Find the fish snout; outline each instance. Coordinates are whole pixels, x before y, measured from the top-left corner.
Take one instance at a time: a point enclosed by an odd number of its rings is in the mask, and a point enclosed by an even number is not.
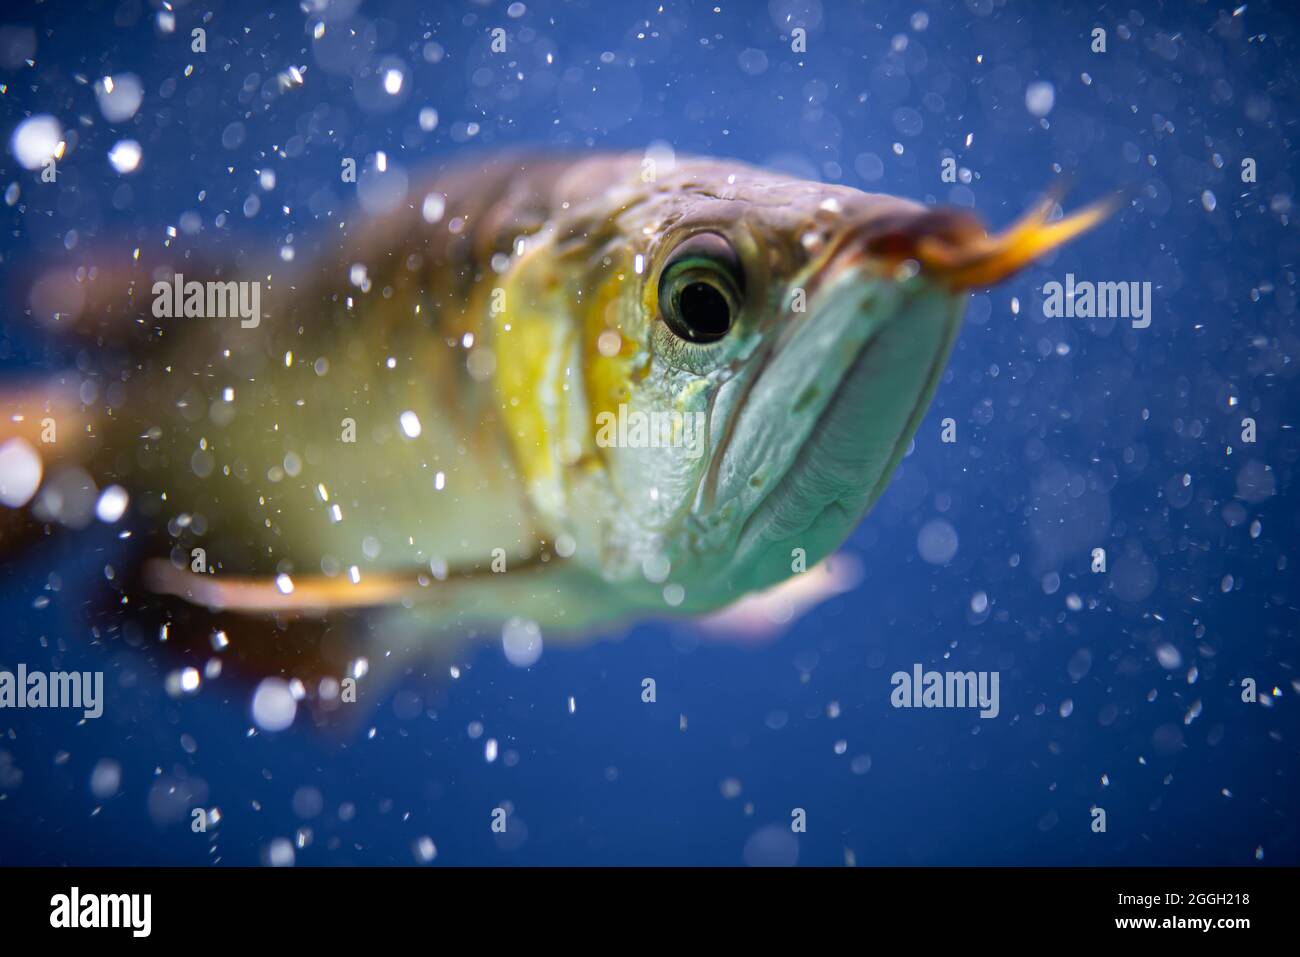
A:
[[[831,285],[849,271],[855,271],[864,277],[907,278],[921,271],[931,271],[934,266],[956,258],[960,250],[987,240],[987,234],[982,223],[971,213],[954,208],[912,206],[893,210],[856,223],[845,224],[833,240],[816,272],[815,287]]]

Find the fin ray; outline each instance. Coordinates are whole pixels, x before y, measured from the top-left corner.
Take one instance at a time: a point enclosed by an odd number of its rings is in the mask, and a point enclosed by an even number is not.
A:
[[[954,247],[942,242],[923,240],[918,244],[918,257],[924,266],[953,288],[960,289],[990,286],[1010,276],[1043,255],[1087,231],[1113,214],[1120,205],[1120,196],[1100,200],[1059,220],[1049,221],[1048,217],[1056,203],[1056,196],[1050,194],[1002,233],[963,243]]]

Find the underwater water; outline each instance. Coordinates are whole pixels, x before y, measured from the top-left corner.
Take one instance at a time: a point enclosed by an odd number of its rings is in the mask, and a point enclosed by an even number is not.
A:
[[[925,2],[345,2],[7,4],[0,18],[2,361],[6,379],[78,366],[80,346],[47,334],[27,299],[31,278],[50,263],[92,264],[101,251],[175,243],[218,259],[260,249],[306,257],[343,211],[387,203],[386,187],[340,182],[340,156],[376,157],[413,181],[424,165],[506,149],[658,151],[739,159],[804,178],[965,208],[1000,229],[1063,181],[1067,210],[1119,192],[1123,203],[1108,221],[991,290],[977,290],[933,403],[885,494],[842,548],[861,564],[861,581],[766,636],[709,631],[693,620],[642,621],[577,644],[546,643],[540,660],[521,668],[491,639],[424,666],[369,692],[355,719],[318,728],[304,706],[286,730],[270,731],[250,713],[254,684],[223,674],[177,690],[178,660],[155,640],[126,641],[129,606],[108,622],[89,608],[124,546],[111,523],[55,534],[0,562],[0,666],[104,671],[104,716],[88,721],[69,711],[0,711],[0,864],[795,864],[1300,864],[1296,572],[1297,236],[1295,227],[1298,19],[1290,4]],[[893,706],[891,677],[914,669],[997,673],[999,713]],[[1145,316],[1053,315],[1051,283],[1138,283]],[[52,116],[66,145],[54,184],[21,161],[20,123]],[[206,833],[191,830],[194,807],[220,810]],[[508,831],[491,830],[493,808],[510,810]],[[193,28],[206,29],[206,52],[191,50]],[[642,701],[643,678],[655,678],[657,701]],[[492,52],[495,28],[506,30],[506,53]]]

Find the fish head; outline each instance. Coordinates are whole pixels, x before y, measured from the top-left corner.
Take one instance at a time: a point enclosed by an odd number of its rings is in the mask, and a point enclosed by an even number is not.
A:
[[[590,485],[580,495],[599,529],[590,538],[607,577],[648,578],[654,602],[665,584],[678,583],[673,602],[686,611],[710,610],[811,566],[841,545],[881,493],[927,409],[957,335],[969,288],[993,283],[1096,221],[1102,210],[1049,223],[1050,203],[1001,236],[991,238],[975,215],[727,163],[685,160],[648,182],[636,182],[637,166],[606,183],[588,170],[580,188],[598,194],[613,210],[582,224],[583,237],[599,237],[580,294],[585,326],[584,388],[602,490],[617,500],[613,515],[594,506],[601,491]]]

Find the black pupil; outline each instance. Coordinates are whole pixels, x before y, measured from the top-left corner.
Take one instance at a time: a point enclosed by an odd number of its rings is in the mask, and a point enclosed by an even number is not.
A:
[[[726,298],[715,286],[705,282],[695,282],[687,285],[681,290],[679,301],[679,314],[694,339],[706,341],[712,341],[723,337],[730,328],[730,308]]]

